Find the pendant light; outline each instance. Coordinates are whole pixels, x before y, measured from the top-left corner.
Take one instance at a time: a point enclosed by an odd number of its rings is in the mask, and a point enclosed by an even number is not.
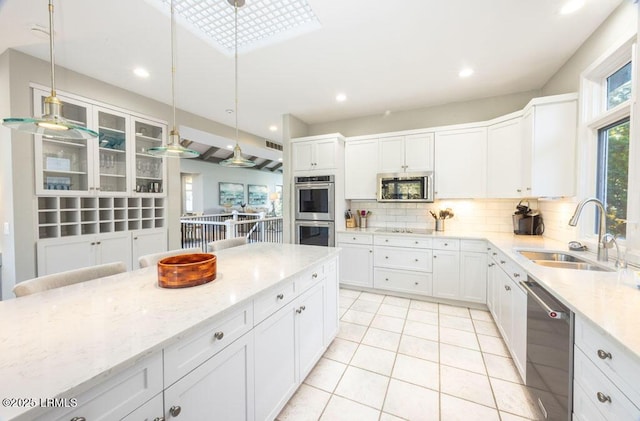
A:
[[[170,13],[171,19],[171,88],[172,102],[173,124],[172,130],[170,131],[167,144],[159,147],[149,148],[148,153],[155,156],[178,158],[194,158],[200,155],[197,151],[183,147],[180,143],[180,135],[176,125],[176,111],[175,88],[175,75],[176,71],[175,56],[175,32],[174,1],[171,0],[170,5],[171,9]]]
[[[221,162],[220,165],[227,167],[242,167],[246,168],[256,166],[255,162],[246,159],[242,156],[242,152],[238,143],[239,138],[238,119],[238,8],[244,6],[246,0],[227,0],[229,4],[234,7],[235,15],[235,137],[236,143],[233,152],[233,156]]]
[[[54,37],[54,28],[53,15],[54,9],[52,0],[49,0],[48,10],[49,14],[49,32],[51,91],[51,95],[45,98],[44,103],[44,115],[38,118],[34,117],[22,118],[7,118],[3,119],[3,125],[13,129],[29,133],[70,140],[85,140],[99,137],[98,133],[85,127],[73,123],[62,117],[62,102],[56,97],[55,80]]]

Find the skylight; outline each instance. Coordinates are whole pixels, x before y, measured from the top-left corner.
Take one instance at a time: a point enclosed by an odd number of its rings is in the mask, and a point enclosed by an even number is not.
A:
[[[306,0],[247,0],[245,5],[238,10],[238,47],[242,52],[281,41],[320,28],[320,23],[317,17]],[[193,26],[192,30],[211,42],[215,46],[227,54],[232,54],[234,50],[234,8],[225,0],[175,0],[174,6],[177,15],[185,22]],[[168,9],[170,0],[160,0]]]

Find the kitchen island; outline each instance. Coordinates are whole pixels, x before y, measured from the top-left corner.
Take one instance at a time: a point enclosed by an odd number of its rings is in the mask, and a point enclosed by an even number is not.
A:
[[[43,419],[71,419],[75,416],[90,419],[125,419],[132,411],[154,399],[158,404],[148,413],[151,418],[167,416],[174,405],[167,400],[167,389],[180,383],[211,361],[213,356],[244,341],[245,362],[242,377],[247,383],[241,388],[245,394],[238,399],[244,403],[247,418],[253,419],[253,381],[262,381],[263,361],[253,361],[254,330],[280,314],[300,318],[290,321],[298,328],[307,314],[315,314],[314,327],[320,326],[320,335],[313,329],[315,337],[306,338],[303,333],[285,330],[282,337],[296,346],[291,352],[300,357],[300,349],[308,351],[308,359],[319,358],[337,332],[337,311],[338,288],[337,264],[339,249],[286,244],[256,243],[217,252],[217,280],[204,285],[182,289],[163,289],[158,287],[155,266],[48,291],[0,303],[0,396],[4,399],[0,412],[0,420],[32,420],[44,414]],[[300,368],[294,361],[270,361],[270,365],[290,364],[289,388],[274,402],[257,402],[256,406],[268,411],[278,411],[304,377],[307,367]],[[128,400],[123,404],[108,401],[122,396],[109,395],[122,383],[117,378],[132,379],[125,374],[142,366],[139,388],[128,383],[124,395]],[[198,419],[196,413],[185,408],[181,419]],[[301,310],[307,298],[322,308]],[[105,414],[112,403],[116,412]],[[136,412],[136,419],[144,419],[143,414]],[[163,394],[167,408],[162,408]],[[102,394],[107,402],[99,402]],[[218,379],[218,383],[231,379]]]

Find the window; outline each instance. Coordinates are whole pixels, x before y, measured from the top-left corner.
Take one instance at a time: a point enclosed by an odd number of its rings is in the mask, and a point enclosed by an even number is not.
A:
[[[186,175],[182,177],[183,181],[183,213],[193,213],[193,180],[192,176]]]
[[[629,137],[630,119],[626,118],[613,124],[598,130],[597,197],[605,204],[606,212],[606,226],[608,232],[621,237],[626,237],[627,200],[628,192],[629,148]]]
[[[631,97],[631,72],[632,70],[631,61],[606,78],[607,102],[607,109],[611,109],[618,105],[628,101]]]

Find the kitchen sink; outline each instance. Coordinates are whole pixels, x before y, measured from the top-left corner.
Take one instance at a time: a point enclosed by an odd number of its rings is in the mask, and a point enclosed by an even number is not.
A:
[[[531,250],[518,250],[518,253],[527,258],[536,264],[547,267],[579,270],[600,271],[613,271],[613,269],[600,265],[571,254],[557,251]]]

